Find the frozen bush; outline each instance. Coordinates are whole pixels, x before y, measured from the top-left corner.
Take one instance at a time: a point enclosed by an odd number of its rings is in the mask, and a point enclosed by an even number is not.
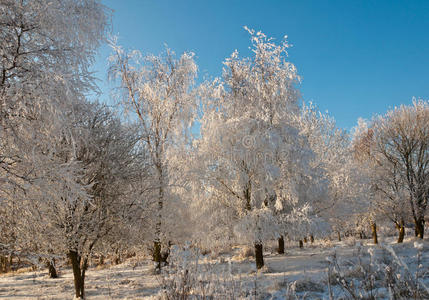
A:
[[[167,300],[174,299],[238,299],[243,296],[244,298],[248,293],[241,290],[241,282],[235,281],[232,275],[231,262],[226,266],[220,267],[201,260],[201,256],[199,249],[193,248],[189,245],[182,247],[172,246],[168,268],[165,268],[160,276],[161,290],[159,294],[159,299]]]
[[[382,299],[386,298],[386,290],[389,299],[429,299],[429,291],[421,279],[421,247],[417,246],[417,269],[412,273],[409,268],[396,254],[392,247],[388,246],[384,246],[379,250],[372,248],[367,249],[368,255],[365,254],[360,246],[357,248],[356,261],[349,261],[340,263],[336,253],[335,252],[327,258],[329,263],[327,280],[330,298],[334,297],[332,286],[339,286],[340,294],[334,296],[343,299]]]

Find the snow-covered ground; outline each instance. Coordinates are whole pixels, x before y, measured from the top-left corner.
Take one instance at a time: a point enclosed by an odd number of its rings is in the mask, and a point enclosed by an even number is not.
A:
[[[358,247],[350,241],[336,243],[333,248],[320,245],[308,245],[303,249],[288,247],[285,255],[265,253],[265,262],[267,267],[261,272],[254,272],[254,262],[252,258],[242,258],[238,253],[240,249],[235,249],[232,253],[219,255],[215,258],[201,257],[199,263],[203,268],[220,277],[216,279],[217,284],[230,284],[231,280],[240,290],[237,294],[254,300],[255,292],[258,299],[284,299],[288,289],[294,289],[298,295],[306,295],[308,299],[328,299],[328,273],[329,257],[336,253],[340,267],[350,271],[347,276],[354,273],[353,264],[358,258]],[[120,265],[103,268],[92,268],[87,272],[86,283],[86,291],[87,299],[157,299],[160,294],[161,286],[167,282],[162,276],[153,274],[153,264],[149,261],[138,261],[133,258]],[[73,277],[70,269],[60,269],[60,279],[49,279],[46,270],[31,272],[23,272],[11,274],[0,275],[0,299],[22,300],[27,299],[73,299]],[[418,249],[415,244],[415,239],[408,238],[403,244],[396,245],[392,239],[385,242],[391,245],[395,252],[408,266],[411,274],[416,274]],[[429,277],[425,275],[429,269],[429,243],[424,240],[420,261],[420,277],[425,285],[429,285]],[[385,255],[381,247],[372,245],[369,240],[365,240],[361,247],[362,259],[368,261],[370,257],[368,249],[374,249],[375,256],[383,260]],[[332,289],[336,299],[342,293],[342,289],[334,283]],[[227,274],[228,279],[221,278]]]

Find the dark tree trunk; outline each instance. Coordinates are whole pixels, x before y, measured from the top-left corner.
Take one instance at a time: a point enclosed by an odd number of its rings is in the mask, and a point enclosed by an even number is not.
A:
[[[282,236],[281,235],[278,239],[278,254],[284,254],[284,237]]]
[[[310,242],[313,243],[314,243],[314,236],[312,235],[310,235]]]
[[[264,265],[263,254],[263,247],[262,243],[255,243],[255,251],[256,267],[257,269],[261,269]]]
[[[9,257],[9,258],[6,256],[0,256],[0,273],[6,273],[10,271],[12,266],[13,258],[12,253]]]
[[[153,261],[156,262],[156,270],[160,271],[162,266],[161,243],[161,238],[162,216],[162,212],[164,204],[164,190],[163,185],[164,181],[162,165],[158,163],[157,167],[159,184],[158,207],[157,217],[158,219],[155,225],[155,236],[153,250]]]
[[[74,278],[75,293],[75,297],[78,299],[85,299],[84,283],[86,266],[86,262],[84,262],[84,264],[81,268],[81,256],[75,251],[70,250],[68,255],[70,259],[72,266]]]
[[[342,242],[341,241],[341,235],[339,231],[337,233],[338,237],[338,241]]]
[[[158,241],[154,241],[153,252],[153,261],[156,262],[156,269],[161,270],[161,264],[162,260],[161,251],[161,243]]]
[[[7,271],[7,257],[5,256],[0,256],[0,272],[2,273],[6,273]]]
[[[301,240],[299,240],[299,248],[303,248],[303,241]]]
[[[101,266],[105,264],[105,260],[104,255],[100,255],[99,259],[98,264],[99,265]]]
[[[6,256],[2,256],[0,257],[1,259],[1,269],[3,270],[0,270],[4,273],[7,273],[8,271],[7,257]]]
[[[113,258],[113,262],[116,266],[117,265],[121,263],[121,257],[119,249],[119,245],[118,245],[115,250],[114,256]]]
[[[58,278],[58,274],[56,269],[55,266],[55,260],[53,259],[48,262],[48,268],[49,278]]]
[[[377,223],[373,222],[371,223],[371,227],[373,239],[374,244],[378,244],[377,228],[376,224]]]
[[[425,223],[424,218],[417,218],[419,219],[415,219],[415,231],[416,237],[423,239],[424,235],[424,225]]]
[[[400,222],[396,224],[396,228],[398,229],[398,238],[397,243],[402,243],[404,239],[405,233],[405,231],[404,222],[402,218]]]

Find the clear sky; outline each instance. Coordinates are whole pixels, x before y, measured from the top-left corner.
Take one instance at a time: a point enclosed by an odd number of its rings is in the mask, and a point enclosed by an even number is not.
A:
[[[376,113],[382,113],[397,105],[411,103],[413,97],[429,98],[429,1],[360,1],[250,0],[244,1],[228,0],[101,0],[105,5],[114,10],[112,21],[112,33],[119,36],[119,43],[126,48],[137,49],[145,53],[160,53],[165,43],[178,54],[186,50],[195,52],[201,76],[221,76],[222,62],[235,48],[243,55],[249,55],[250,42],[248,33],[243,29],[244,24],[280,41],[285,34],[293,46],[289,51],[289,61],[295,64],[302,79],[300,90],[305,101],[313,101],[323,111],[327,110],[336,119],[339,126],[348,129],[355,125],[358,117],[369,118]],[[110,51],[107,46],[102,46],[94,67],[101,81],[100,86],[105,94],[102,99],[108,99],[108,87],[105,83],[107,58]]]

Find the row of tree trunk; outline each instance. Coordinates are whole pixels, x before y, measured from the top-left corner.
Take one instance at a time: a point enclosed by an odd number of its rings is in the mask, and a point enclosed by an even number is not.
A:
[[[395,222],[395,226],[398,231],[398,236],[397,243],[401,243],[404,241],[405,233],[405,224],[403,219],[399,220],[401,221]],[[420,220],[415,222],[415,236],[419,238],[423,239],[424,233],[424,220]],[[371,225],[372,235],[374,244],[378,244],[377,226],[375,222],[372,222]]]
[[[85,292],[84,287],[85,273],[88,266],[88,262],[86,258],[82,261],[82,257],[75,251],[69,251],[68,255],[73,269],[75,288],[75,294],[76,298],[84,299]],[[254,246],[255,250],[255,260],[257,269],[263,268],[264,264],[263,251],[263,247],[262,243],[255,242]],[[0,256],[0,267],[2,272],[8,272],[12,263],[12,257]],[[400,222],[394,223],[399,233],[397,242],[402,243],[405,236],[405,227],[404,222],[402,219]],[[48,262],[48,266],[49,276],[52,278],[57,278],[58,274],[55,265],[55,260],[53,260]],[[418,223],[416,222],[415,232],[416,236],[422,238],[424,233],[424,219],[423,222]],[[377,226],[376,222],[371,222],[371,230],[374,244],[378,244]],[[278,253],[283,255],[285,251],[284,236],[280,236],[278,240]],[[155,248],[160,248],[154,251],[154,256],[161,255],[158,257],[154,257],[154,261],[158,262],[162,261],[160,245],[155,245]],[[303,246],[303,240],[299,240],[299,245],[301,249]],[[311,234],[310,240],[313,244],[314,238]],[[339,241],[341,241],[340,233],[338,232]],[[307,241],[306,237],[304,241]]]
[[[278,239],[278,254],[284,254],[285,245],[284,236],[280,236]],[[299,247],[302,248],[304,247],[304,243],[307,243],[308,241],[306,237],[305,237],[301,240],[299,240]],[[312,235],[311,234],[309,238],[311,243],[315,242],[314,241],[314,236]]]
[[[255,255],[256,265],[257,269],[261,269],[264,265],[263,252],[263,247],[262,243],[255,243],[254,248],[255,246]],[[404,221],[402,220],[394,225],[397,227],[399,233],[397,242],[402,243],[404,239],[405,235],[405,228]],[[278,239],[278,254],[285,254],[285,247],[284,236],[280,236]],[[376,222],[371,222],[371,228],[373,240],[374,244],[378,244],[377,226]],[[418,227],[416,222],[416,237],[423,237],[424,227],[424,220],[422,224],[421,222]],[[154,261],[159,262],[161,261],[160,245],[155,245],[156,251],[154,251]],[[303,249],[303,240],[299,240],[299,247]],[[314,236],[310,234],[310,242],[313,243],[314,241]],[[339,241],[341,241],[341,236],[339,231],[338,236]],[[304,241],[307,242],[307,238],[305,236]]]
[[[397,228],[398,232],[398,238],[397,243],[402,243],[404,239],[405,235],[405,226],[404,221],[402,218],[400,221],[395,223],[395,227]],[[417,223],[416,221],[415,234],[416,237],[423,238],[424,230],[424,219],[423,222]],[[377,226],[376,222],[371,222],[371,228],[372,236],[374,244],[378,244]],[[285,249],[284,240],[284,236],[280,236],[278,240],[278,254],[284,254]],[[308,242],[306,236],[303,240],[299,240],[299,247],[303,249],[304,242]],[[313,243],[314,239],[313,235],[310,235],[310,242]],[[340,232],[336,232],[338,233],[338,240],[341,241],[341,237]],[[362,239],[364,234],[360,233]],[[256,246],[255,248],[255,257],[256,255]]]

